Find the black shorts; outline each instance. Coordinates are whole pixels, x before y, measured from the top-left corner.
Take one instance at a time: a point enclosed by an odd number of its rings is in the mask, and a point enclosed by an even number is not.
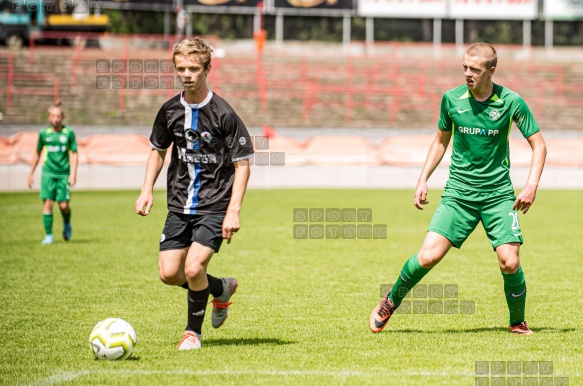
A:
[[[193,241],[212,248],[217,254],[223,241],[222,232],[222,227],[224,215],[193,215],[170,212],[169,211],[160,240],[160,251],[188,248]]]

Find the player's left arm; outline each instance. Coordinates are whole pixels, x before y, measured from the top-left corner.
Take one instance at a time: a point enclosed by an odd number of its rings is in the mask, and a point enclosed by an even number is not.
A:
[[[76,183],[76,179],[78,166],[78,152],[76,151],[71,151],[70,156],[70,166],[69,183],[72,188]]]
[[[77,172],[78,166],[78,148],[74,131],[69,131],[69,154],[70,170],[69,177],[68,181],[70,186],[73,187],[76,183]]]
[[[242,159],[244,160],[234,161],[233,163],[235,167],[234,179],[230,201],[223,223],[222,230],[222,235],[224,239],[227,239],[227,243],[230,243],[232,235],[240,229],[240,221],[239,216],[248,181],[250,176],[250,164],[249,159]]]
[[[528,137],[527,140],[532,150],[532,156],[530,165],[530,169],[526,185],[517,197],[514,204],[513,209],[527,213],[535,199],[538,186],[543,169],[547,153],[546,145],[543,137],[540,131]]]

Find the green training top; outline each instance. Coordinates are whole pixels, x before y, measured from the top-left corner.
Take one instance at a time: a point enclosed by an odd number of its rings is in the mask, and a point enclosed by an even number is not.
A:
[[[69,155],[70,151],[77,152],[77,145],[74,132],[68,126],[63,126],[60,132],[55,131],[52,127],[48,127],[40,131],[37,146],[37,151],[41,151],[44,146],[45,152],[45,158],[43,168],[43,173],[47,173],[51,175],[60,176],[68,176],[70,172],[70,166]]]
[[[444,93],[442,98],[440,118],[438,124],[439,129],[446,131],[453,130],[453,140],[451,161],[449,177],[446,187],[484,192],[490,192],[507,188],[512,189],[512,184],[510,179],[509,134],[514,121],[526,139],[540,130],[526,103],[519,94],[494,83],[492,96],[485,101],[481,102],[475,100],[465,84]]]

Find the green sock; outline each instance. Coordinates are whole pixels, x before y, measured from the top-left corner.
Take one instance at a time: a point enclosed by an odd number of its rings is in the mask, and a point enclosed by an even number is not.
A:
[[[46,214],[48,213],[43,213],[43,221],[46,235],[47,234],[48,235],[52,234],[53,219],[53,215],[52,213]]]
[[[63,218],[64,224],[68,224],[70,223],[71,213],[71,209],[69,209],[69,211],[67,213],[61,212]]]
[[[407,294],[430,270],[421,267],[418,261],[418,255],[415,254],[405,263],[398,278],[391,291],[389,298],[393,303],[393,304],[396,309]]]
[[[506,299],[508,305],[510,318],[509,319],[509,325],[515,325],[525,321],[526,286],[525,277],[521,266],[515,274],[509,274],[502,272],[504,283],[504,288]]]

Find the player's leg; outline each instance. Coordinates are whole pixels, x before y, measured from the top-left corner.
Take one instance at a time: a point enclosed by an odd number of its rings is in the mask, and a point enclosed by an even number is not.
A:
[[[419,253],[413,255],[406,261],[399,275],[392,288],[381,300],[372,312],[370,318],[370,327],[373,332],[378,333],[383,329],[394,312],[400,305],[403,299],[412,288],[444,257],[453,244],[445,237],[433,231],[429,231]]]
[[[69,241],[72,237],[71,211],[71,209],[68,201],[58,201],[59,208],[63,219],[63,232],[62,236],[65,241]]]
[[[405,263],[399,275],[392,288],[373,310],[370,317],[370,327],[373,332],[378,333],[384,328],[395,309],[399,307],[403,299],[412,288],[437,264],[443,259],[452,246],[460,247],[479,222],[478,213],[469,200],[460,199],[451,195],[456,194],[450,192],[448,196],[444,195],[438,206],[431,222],[423,244],[419,252],[411,257]]]
[[[45,236],[42,242],[43,245],[52,244],[54,243],[54,239],[52,231],[53,225],[53,206],[56,199],[56,184],[53,178],[45,173],[41,173],[41,182],[40,197],[43,201],[43,223],[45,231]]]
[[[186,277],[185,264],[190,247],[171,250],[164,250],[160,251],[158,264],[160,279],[167,285],[185,286],[189,292],[188,297],[188,322],[186,330],[177,347],[180,350],[184,350],[197,349],[201,347],[200,337],[200,333],[197,335],[190,327],[191,310],[190,301],[192,298]],[[167,226],[164,231],[168,231]]]
[[[183,337],[179,343],[177,348],[180,350],[186,350],[197,349],[201,347],[201,342],[202,326],[204,319],[207,304],[210,291],[206,272],[208,264],[214,254],[214,250],[208,246],[193,242],[187,254],[184,266],[185,276],[189,286],[187,300],[188,298],[188,312],[187,325]]]
[[[53,214],[52,210],[53,210],[54,200],[45,199],[43,202],[43,223],[45,232],[45,236],[42,242],[43,245],[52,244],[54,243],[54,237],[52,232],[53,222]]]
[[[496,250],[503,279],[505,295],[509,311],[509,321],[510,331],[517,334],[526,335],[530,335],[534,333],[529,329],[525,319],[525,311],[527,290],[525,277],[520,264],[519,253],[520,243],[509,243],[498,246]]]
[[[69,241],[72,236],[71,211],[69,203],[70,197],[70,186],[68,181],[68,177],[60,177],[55,179],[56,183],[56,197],[63,220],[63,232],[62,236],[65,241]]]
[[[209,284],[209,290],[213,297],[212,326],[217,329],[223,325],[228,316],[229,306],[233,303],[229,301],[236,291],[238,286],[238,282],[234,277],[218,278],[207,273],[207,280]],[[210,215],[202,216],[198,221],[193,240],[208,246],[218,253],[223,242],[222,233],[222,227],[224,219],[224,215]]]
[[[527,291],[525,277],[520,263],[519,250],[523,241],[518,218],[518,212],[512,209],[515,198],[513,192],[503,197],[492,200],[492,203],[484,207],[482,214],[484,227],[491,243],[496,252],[504,284],[505,295],[509,311],[509,320],[510,330],[518,334],[529,335],[533,333],[528,327],[525,320],[525,308]]]
[[[182,284],[186,282],[185,269],[184,271],[185,262],[189,247],[184,248],[171,250],[166,250],[160,251],[158,263],[159,272],[159,276],[162,282],[168,285],[182,286]]]
[[[452,246],[452,242],[442,235],[433,231],[428,231],[426,235],[425,239],[419,252],[411,257],[404,265],[397,280],[394,285],[388,297],[393,303],[396,309],[406,295],[429,271],[443,259]]]

